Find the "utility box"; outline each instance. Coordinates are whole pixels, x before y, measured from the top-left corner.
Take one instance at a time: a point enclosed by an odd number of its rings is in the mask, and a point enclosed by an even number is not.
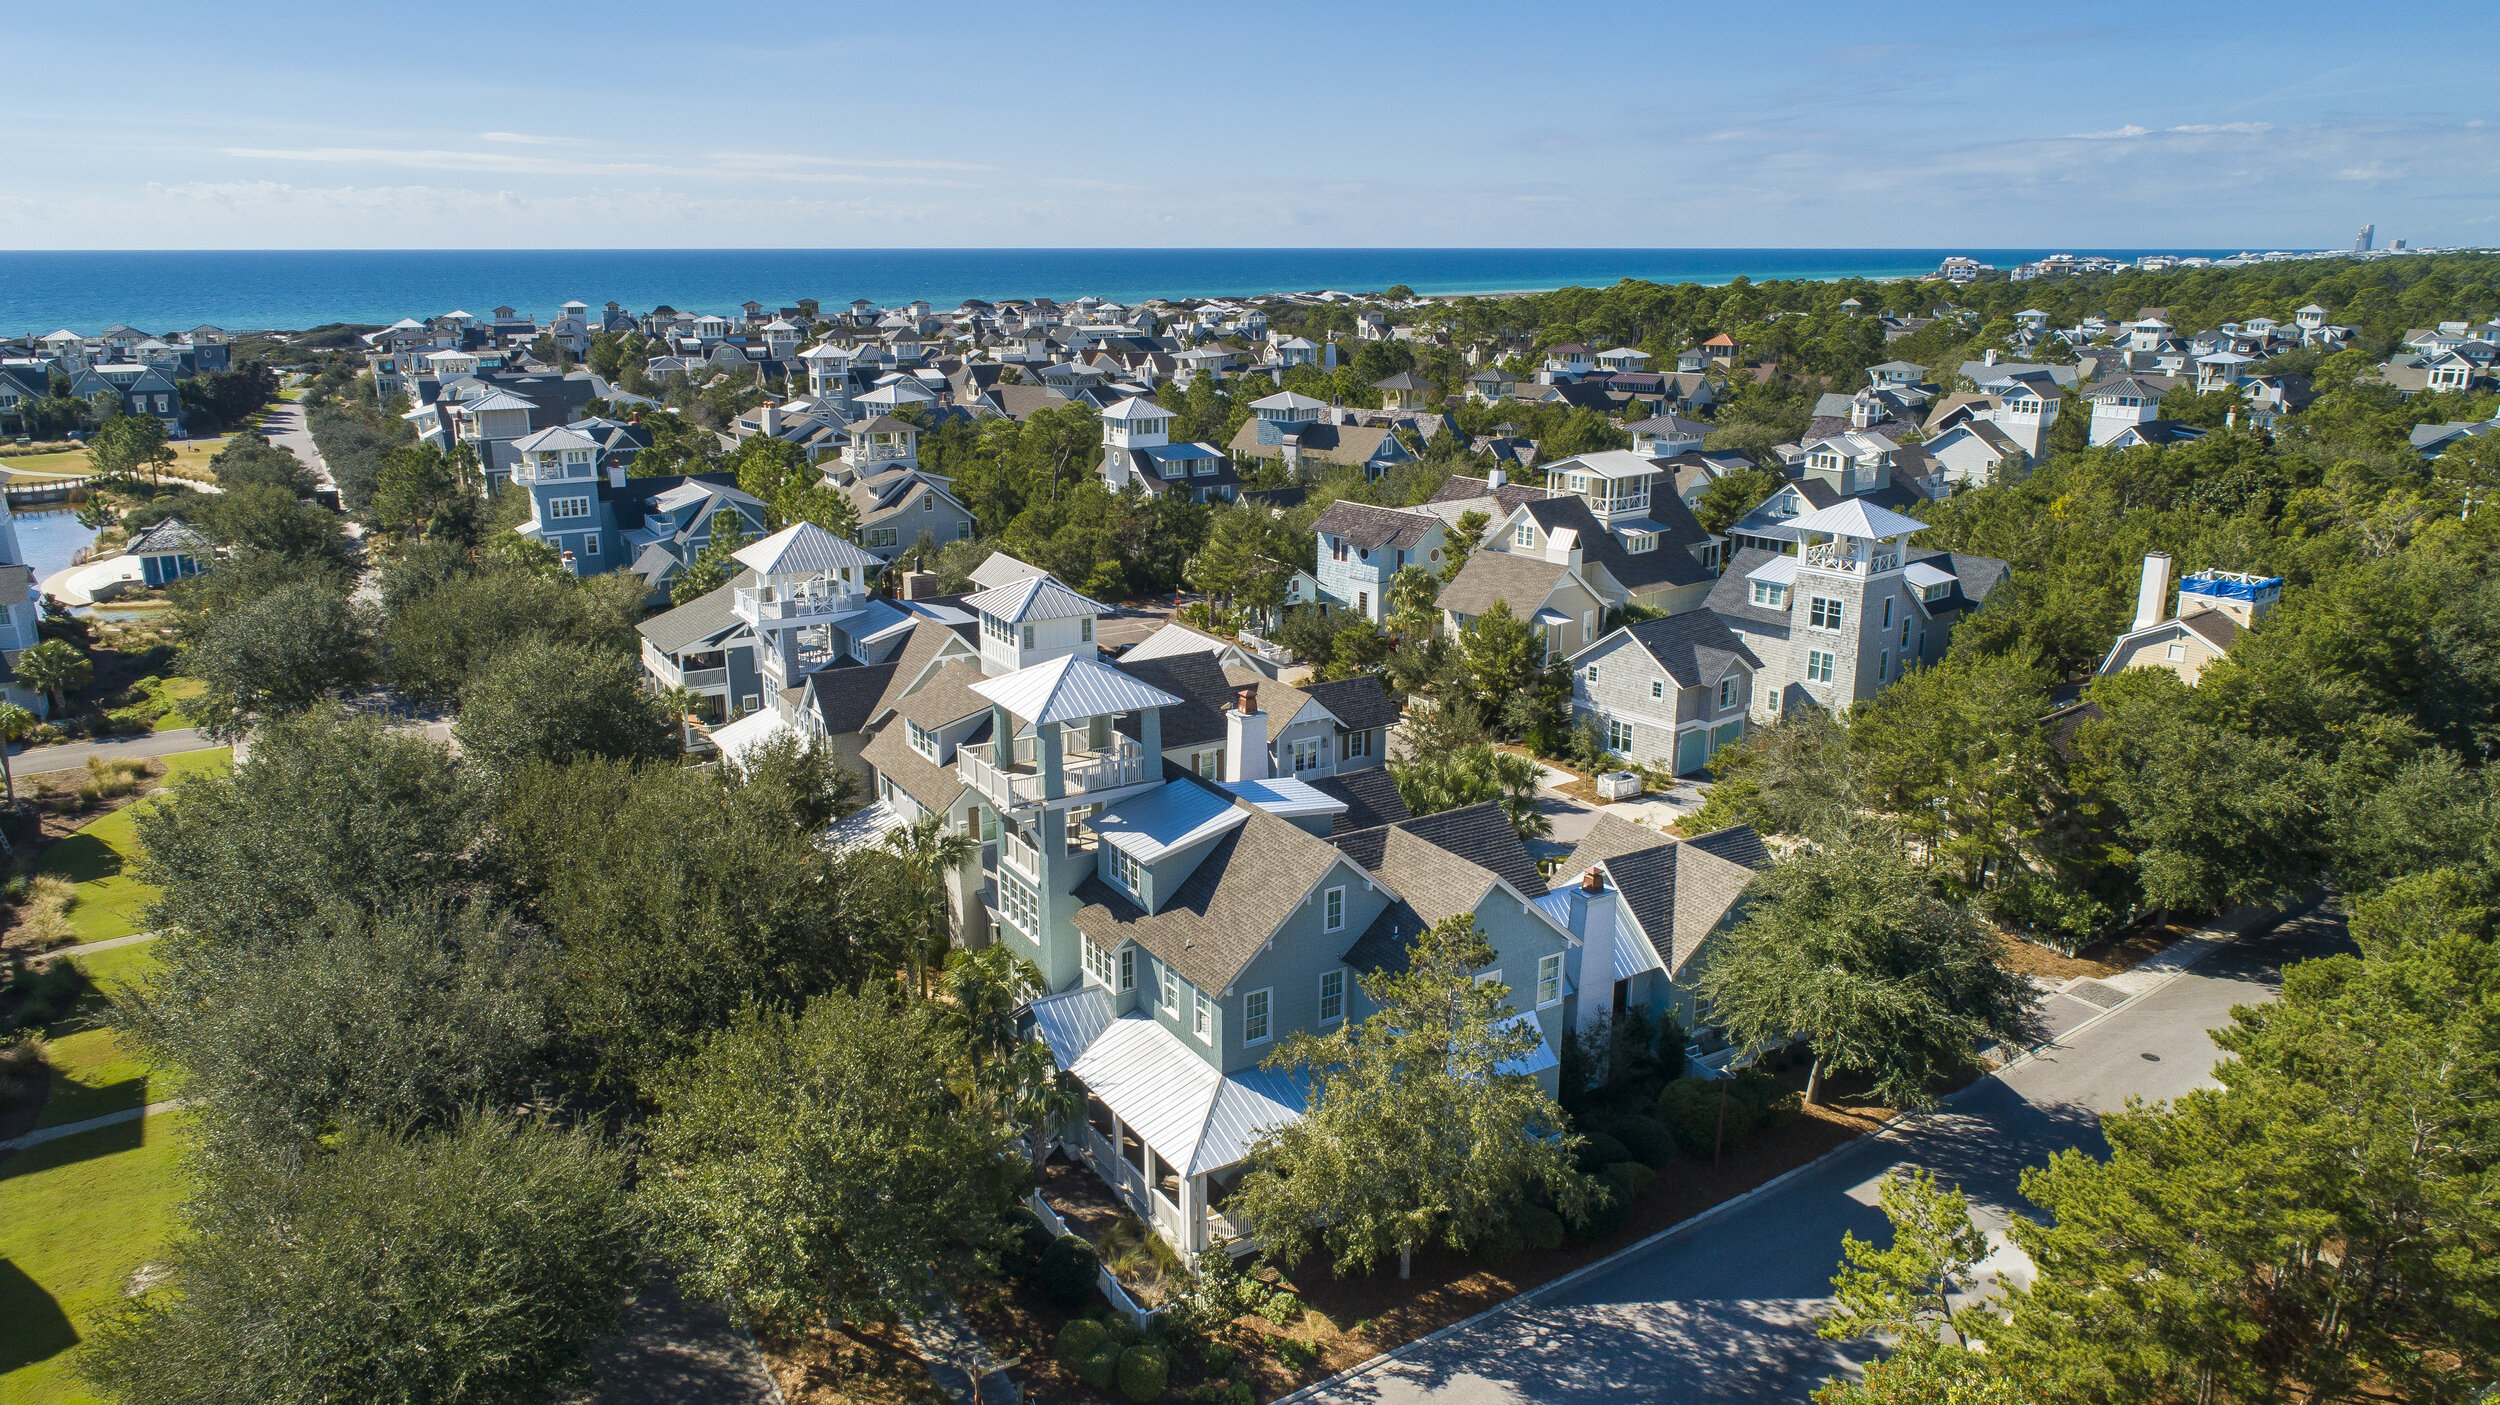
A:
[[[1595,789],[1601,800],[1610,802],[1632,799],[1640,795],[1644,788],[1641,773],[1630,770],[1620,770],[1600,774],[1595,780]]]

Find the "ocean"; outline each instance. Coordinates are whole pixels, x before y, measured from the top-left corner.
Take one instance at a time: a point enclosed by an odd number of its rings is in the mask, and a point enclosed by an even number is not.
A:
[[[2002,268],[2059,251],[1961,249],[1025,249],[342,251],[0,251],[0,337],[39,335],[64,327],[89,335],[117,321],[160,333],[211,323],[231,330],[300,329],[332,322],[380,323],[462,309],[481,316],[504,304],[546,320],[568,299],[598,308],[611,299],[638,313],[664,303],[689,311],[728,312],[750,299],[781,306],[812,296],[828,310],[860,297],[888,307],[920,298],[947,309],[968,298],[1096,296],[1123,303],[1156,296],[1234,296],[1329,289],[1357,292],[1403,283],[1424,294],[1495,293],[1610,284],[1622,278],[1721,284],[1736,278],[1887,278],[1927,273],[1949,254],[1966,254]],[[2069,250],[2131,258],[2146,252],[2228,254],[2230,250]]]

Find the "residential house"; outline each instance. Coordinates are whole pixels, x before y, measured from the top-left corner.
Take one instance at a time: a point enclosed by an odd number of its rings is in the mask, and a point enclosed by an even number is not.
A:
[[[1569,658],[1574,725],[1593,720],[1603,732],[1607,749],[1633,762],[1685,774],[1700,772],[1719,748],[1743,737],[1752,705],[1753,677],[1762,664],[1743,639],[1712,611],[1699,610],[1619,627]]]
[[[857,541],[881,562],[891,562],[926,538],[938,544],[973,539],[978,528],[975,513],[952,493],[952,480],[916,467],[896,467],[837,486],[850,497],[858,520]]]
[[[1423,511],[1388,508],[1339,499],[1313,523],[1318,540],[1318,580],[1323,605],[1352,612],[1369,623],[1378,624],[1389,614],[1388,584],[1397,571],[1413,564],[1439,575],[1447,524],[1439,516]]]
[[[2241,633],[2261,620],[2279,600],[2283,579],[2212,570],[2189,575],[2180,581],[2175,615],[2168,610],[2168,573],[2172,558],[2156,551],[2144,559],[2135,617],[2127,632],[2118,637],[2098,672],[2105,676],[2138,667],[2165,668],[2192,686],[2213,662],[2226,655]]]
[[[1254,418],[1244,422],[1227,447],[1235,458],[1281,459],[1288,469],[1299,472],[1307,462],[1315,471],[1323,466],[1356,468],[1373,480],[1397,464],[1414,460],[1416,456],[1389,426],[1344,425],[1331,422],[1328,404],[1295,392],[1282,392],[1253,402]]]
[[[139,532],[124,548],[124,554],[138,561],[143,583],[147,588],[161,588],[204,571],[218,552],[212,540],[177,517],[168,517]]]
[[[1687,1052],[1694,1064],[1712,1070],[1724,1064],[1730,1050],[1707,1026],[1708,1013],[1697,997],[1698,978],[1707,967],[1714,943],[1743,918],[1745,895],[1754,876],[1771,865],[1771,855],[1751,826],[1736,826],[1686,840],[1670,839],[1656,831],[1603,812],[1560,869],[1580,879],[1540,902],[1573,901],[1562,923],[1588,946],[1601,930],[1613,952],[1611,1010],[1641,1009],[1656,1027],[1671,1022],[1692,1040]],[[1614,910],[1581,900],[1593,872],[1597,890],[1616,895]],[[1591,985],[1580,981],[1579,1007],[1589,1008]]]
[[[1839,712],[1881,690],[1908,668],[1941,659],[1958,617],[1979,606],[2007,573],[2005,563],[1990,558],[1914,549],[1907,543],[1925,524],[1858,497],[1789,518],[1781,526],[1796,555],[1753,547],[1740,551],[1711,593],[1708,605],[1761,661],[1754,677],[1752,719],[1761,724],[1802,700]]]
[[[1100,411],[1103,428],[1102,475],[1115,492],[1134,485],[1152,494],[1176,493],[1186,500],[1201,502],[1229,501],[1238,495],[1241,483],[1228,455],[1204,442],[1173,444],[1168,439],[1173,413],[1150,399],[1134,396],[1121,399]]]

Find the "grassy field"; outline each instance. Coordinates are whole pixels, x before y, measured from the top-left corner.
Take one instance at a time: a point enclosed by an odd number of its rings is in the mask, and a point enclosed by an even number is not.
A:
[[[152,801],[143,800],[104,817],[45,850],[38,871],[61,876],[76,885],[76,897],[68,912],[69,923],[82,944],[138,933],[157,890],[129,875],[127,868],[137,855],[136,811]],[[231,749],[221,748],[166,756],[168,784],[183,774],[227,768],[231,763]]]
[[[103,1022],[110,1016],[109,993],[155,969],[158,963],[153,941],[71,958],[97,988],[72,1014],[46,1031],[45,1056],[55,1078],[37,1122],[38,1127],[64,1126],[96,1117],[139,1108],[177,1096],[169,1073],[154,1066],[126,1033]]]
[[[12,477],[31,475],[82,475],[89,472],[91,468],[86,452],[82,449],[56,453],[0,457],[0,470]],[[226,444],[226,438],[171,441],[177,455],[176,463],[204,470],[208,459]]]
[[[83,1405],[96,1399],[74,1375],[75,1346],[125,1302],[128,1280],[164,1245],[183,1189],[179,1160],[185,1114],[173,1112],[41,1145],[0,1160],[0,1324],[0,1399],[12,1405]]]

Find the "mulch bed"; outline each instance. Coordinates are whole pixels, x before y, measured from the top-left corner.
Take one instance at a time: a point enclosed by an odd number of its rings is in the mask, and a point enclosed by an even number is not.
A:
[[[2071,958],[2053,948],[2000,932],[2005,946],[2004,966],[2014,971],[2058,984],[2078,977],[2102,978],[2131,969],[2199,928],[2193,919],[2160,923],[2137,923],[2104,940],[2081,949]]]
[[[49,846],[162,789],[166,765],[162,758],[132,758],[145,761],[147,770],[128,795],[99,799],[91,809],[77,809],[74,791],[94,777],[85,767],[15,775],[18,796],[38,818],[38,830],[24,856],[30,868]],[[30,954],[42,949],[20,937],[14,909],[0,918],[9,924],[8,930],[0,933],[0,952],[19,950]],[[34,790],[39,782],[49,786],[53,793],[37,800]]]
[[[897,1326],[890,1324],[818,1328],[797,1341],[772,1341],[761,1344],[765,1360],[789,1405],[947,1405],[947,1399]]]

